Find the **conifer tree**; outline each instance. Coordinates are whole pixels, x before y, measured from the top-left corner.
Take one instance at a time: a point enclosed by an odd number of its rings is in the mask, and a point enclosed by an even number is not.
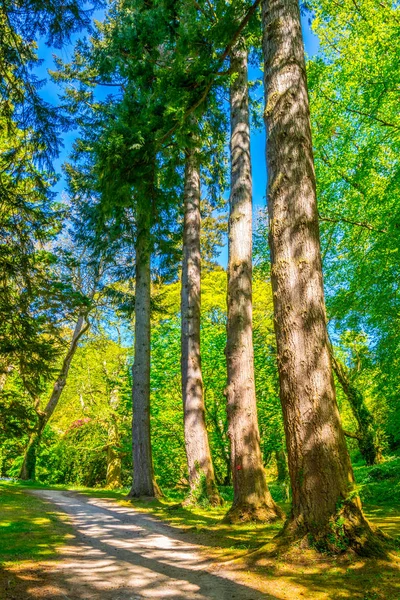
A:
[[[183,252],[181,295],[181,363],[185,442],[188,465],[190,492],[187,502],[195,502],[198,497],[209,500],[211,504],[218,504],[220,500],[216,486],[206,426],[200,348],[201,263],[200,246],[200,177],[199,154],[197,148],[187,148],[186,153],[184,195]]]
[[[347,545],[360,552],[374,552],[374,541],[372,531],[362,512],[360,500],[354,492],[354,478],[336,401],[326,324],[313,155],[305,64],[298,0],[263,0],[263,38],[265,90],[265,121],[267,132],[267,147],[269,234],[272,267],[271,276],[274,298],[274,314],[281,401],[283,412],[293,501],[291,514],[286,526],[286,534],[295,537],[307,537],[320,547],[337,551]]]
[[[271,497],[266,481],[260,446],[255,387],[252,324],[252,186],[250,152],[250,135],[247,78],[247,51],[244,40],[240,38],[232,49],[230,54],[232,78],[230,95],[231,133],[231,177],[229,235],[229,252],[227,306],[228,310],[226,354],[227,358],[228,380],[226,391],[234,496],[233,504],[225,519],[230,520],[275,520],[281,516],[281,511]]]

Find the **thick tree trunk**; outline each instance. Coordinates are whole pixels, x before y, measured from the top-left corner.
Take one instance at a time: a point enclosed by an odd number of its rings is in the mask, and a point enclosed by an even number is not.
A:
[[[377,428],[373,416],[366,405],[363,395],[352,382],[349,372],[343,364],[335,358],[332,351],[331,357],[334,371],[341,386],[348,400],[354,416],[358,425],[357,439],[360,452],[365,460],[367,465],[372,465],[382,461],[381,451],[377,437]]]
[[[184,205],[183,253],[181,299],[181,366],[185,445],[188,467],[190,491],[187,502],[191,503],[205,498],[212,504],[220,504],[220,498],[216,485],[206,426],[201,365],[200,340],[201,267],[200,246],[200,179],[198,161],[195,150],[191,149],[187,151],[185,172]]]
[[[37,451],[40,445],[42,434],[45,427],[55,410],[60,399],[62,392],[65,387],[70,366],[77,349],[79,340],[89,328],[89,323],[85,321],[85,315],[80,315],[77,320],[68,351],[65,357],[60,371],[56,381],[54,384],[51,396],[45,408],[42,412],[37,407],[38,419],[36,426],[29,439],[20,473],[19,478],[25,480],[34,480],[36,476],[36,459]]]
[[[283,411],[293,500],[291,516],[285,529],[288,535],[313,540],[317,547],[339,551],[349,545],[360,551],[370,551],[373,537],[368,523],[362,513],[360,500],[354,493],[354,479],[336,402],[326,324],[321,263],[316,191],[305,63],[298,2],[294,0],[263,0],[263,36],[265,91],[266,98],[265,119],[267,133],[268,205],[270,230],[269,237],[272,266],[271,275],[274,304],[274,321],[277,344],[281,402]]]
[[[234,494],[233,504],[226,517],[227,521],[246,520],[273,520],[281,517],[281,512],[271,497],[266,481],[260,445],[255,388],[252,331],[252,185],[250,155],[250,140],[247,77],[247,52],[240,40],[231,51],[231,70],[236,76],[232,82],[230,95],[231,109],[231,183],[229,229],[229,249],[227,311],[227,345],[226,349],[228,380],[226,391],[232,471]]]
[[[135,323],[134,362],[132,370],[133,378],[132,398],[133,404],[132,436],[133,448],[133,481],[129,496],[134,497],[156,497],[158,490],[154,478],[153,470],[150,425],[150,321],[151,277],[150,266],[151,256],[150,243],[151,227],[151,206],[143,206],[139,204],[137,210],[136,266],[135,305]]]

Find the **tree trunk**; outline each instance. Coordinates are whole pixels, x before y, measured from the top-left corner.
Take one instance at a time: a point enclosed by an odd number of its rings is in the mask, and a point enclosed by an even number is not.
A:
[[[38,448],[39,448],[43,431],[46,425],[53,414],[56,408],[66,383],[69,370],[71,363],[77,349],[79,340],[89,328],[89,322],[85,323],[85,315],[80,315],[77,320],[68,351],[65,357],[60,371],[56,381],[54,384],[51,396],[44,410],[37,408],[38,420],[35,429],[31,434],[26,448],[23,462],[20,473],[19,478],[23,480],[34,480],[36,476],[36,457]]]
[[[121,478],[122,461],[120,449],[120,442],[119,431],[116,418],[113,414],[108,430],[107,455],[107,462],[106,485],[107,489],[114,489],[122,487]]]
[[[20,471],[19,478],[23,480],[36,480],[36,462],[37,450],[40,443],[42,432],[44,428],[41,424],[41,419],[39,419],[37,426],[35,431],[30,434],[27,446],[25,450],[24,458],[22,466]]]
[[[277,481],[280,483],[285,483],[288,477],[288,473],[287,456],[285,450],[281,449],[276,451],[275,450],[275,454],[277,469]]]
[[[289,537],[303,537],[318,547],[338,551],[350,546],[359,551],[372,551],[372,532],[362,513],[360,500],[354,493],[354,479],[336,402],[326,325],[314,167],[305,63],[298,0],[263,0],[263,40],[266,107],[264,115],[267,133],[267,146],[269,237],[272,264],[271,275],[274,305],[274,321],[277,344],[281,400],[283,412],[293,499],[292,512],[284,530]]]
[[[275,520],[281,516],[281,512],[271,497],[266,481],[261,454],[256,402],[254,371],[252,328],[252,185],[250,155],[250,140],[247,77],[247,52],[240,40],[231,51],[231,69],[235,76],[230,90],[231,130],[230,150],[231,154],[231,183],[229,229],[229,252],[227,306],[227,345],[226,349],[228,380],[226,391],[228,424],[228,433],[231,445],[231,459],[234,494],[233,504],[226,516],[226,520],[232,522],[239,520]]]
[[[200,179],[198,162],[195,150],[187,150],[185,173],[184,205],[183,256],[181,298],[181,366],[185,445],[188,467],[190,491],[187,504],[204,498],[214,505],[221,503],[216,485],[206,426],[201,364],[200,341],[201,266],[200,247]]]
[[[352,382],[349,372],[343,364],[335,358],[331,350],[332,363],[334,371],[343,390],[348,400],[354,416],[358,425],[358,432],[357,439],[360,452],[365,460],[367,465],[372,465],[382,461],[381,451],[377,437],[377,429],[375,421],[366,404],[363,395]]]
[[[0,393],[4,388],[6,384],[8,376],[13,370],[13,366],[11,365],[1,365],[0,376]]]
[[[150,425],[150,315],[151,281],[150,263],[151,259],[150,243],[151,227],[151,206],[143,206],[139,203],[137,210],[136,265],[135,308],[135,321],[134,362],[132,370],[133,378],[132,396],[133,406],[132,432],[133,452],[133,482],[129,497],[156,497],[158,490],[154,478],[153,470]]]

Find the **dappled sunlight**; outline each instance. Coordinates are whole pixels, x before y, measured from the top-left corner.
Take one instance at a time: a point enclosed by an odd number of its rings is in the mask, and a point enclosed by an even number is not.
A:
[[[128,507],[115,504],[103,499],[82,497],[69,493],[41,490],[34,493],[55,503],[57,507],[70,515],[77,534],[76,542],[62,549],[60,562],[56,566],[55,576],[66,583],[69,597],[73,597],[78,590],[90,590],[94,598],[118,598],[131,600],[133,593],[138,598],[173,598],[177,600],[236,599],[247,600],[276,599],[280,597],[234,581],[201,552],[201,547],[189,540],[187,533],[160,522],[148,515]]]
[[[300,547],[272,555],[276,542],[274,537],[282,525],[250,523],[231,525],[220,522],[225,510],[221,507],[208,509],[175,505],[162,501],[141,501],[129,502],[120,495],[119,504],[109,499],[117,493],[93,491],[98,497],[90,497],[72,492],[37,490],[32,493],[57,504],[57,509],[68,514],[75,530],[75,537],[70,535],[59,541],[58,554],[45,563],[39,552],[47,540],[36,540],[36,562],[9,563],[0,573],[0,600],[35,600],[40,597],[55,600],[142,600],[146,598],[184,600],[299,600],[303,598],[317,600],[364,600],[367,589],[375,600],[398,600],[400,592],[400,558],[394,554],[387,560],[365,560],[353,555],[331,557]],[[377,525],[388,525],[396,536],[400,530],[400,509],[372,506],[366,514]],[[36,503],[44,520],[55,514],[52,503],[40,503],[30,495],[23,494],[29,503]],[[1,582],[5,582],[6,595],[2,597]]]

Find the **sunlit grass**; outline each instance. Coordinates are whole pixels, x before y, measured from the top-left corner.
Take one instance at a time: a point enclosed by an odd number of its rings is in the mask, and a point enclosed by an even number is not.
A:
[[[56,555],[56,548],[65,542],[72,530],[65,521],[65,517],[55,512],[50,505],[46,505],[43,501],[25,492],[21,485],[0,482],[0,565],[5,566],[31,560],[49,559]]]
[[[272,558],[258,549],[272,541],[282,524],[267,525],[251,523],[232,525],[222,523],[222,518],[229,506],[228,501],[224,506],[216,508],[197,507],[182,507],[176,495],[159,500],[145,501],[133,501],[127,498],[128,489],[106,490],[64,486],[51,486],[53,489],[78,491],[94,498],[113,500],[159,519],[185,534],[186,541],[202,545],[205,556],[219,562],[229,561],[229,569],[234,569],[240,582],[267,592],[280,599],[345,600],[400,600],[400,560],[393,555],[390,560],[366,560],[356,556],[336,557],[318,556],[313,552],[300,549],[289,556],[276,556]],[[0,560],[14,566],[29,561],[39,566],[40,561],[56,557],[56,548],[68,540],[70,528],[47,503],[26,493],[27,488],[48,486],[0,483]],[[393,536],[400,536],[400,506],[381,505],[366,505],[367,516]]]

